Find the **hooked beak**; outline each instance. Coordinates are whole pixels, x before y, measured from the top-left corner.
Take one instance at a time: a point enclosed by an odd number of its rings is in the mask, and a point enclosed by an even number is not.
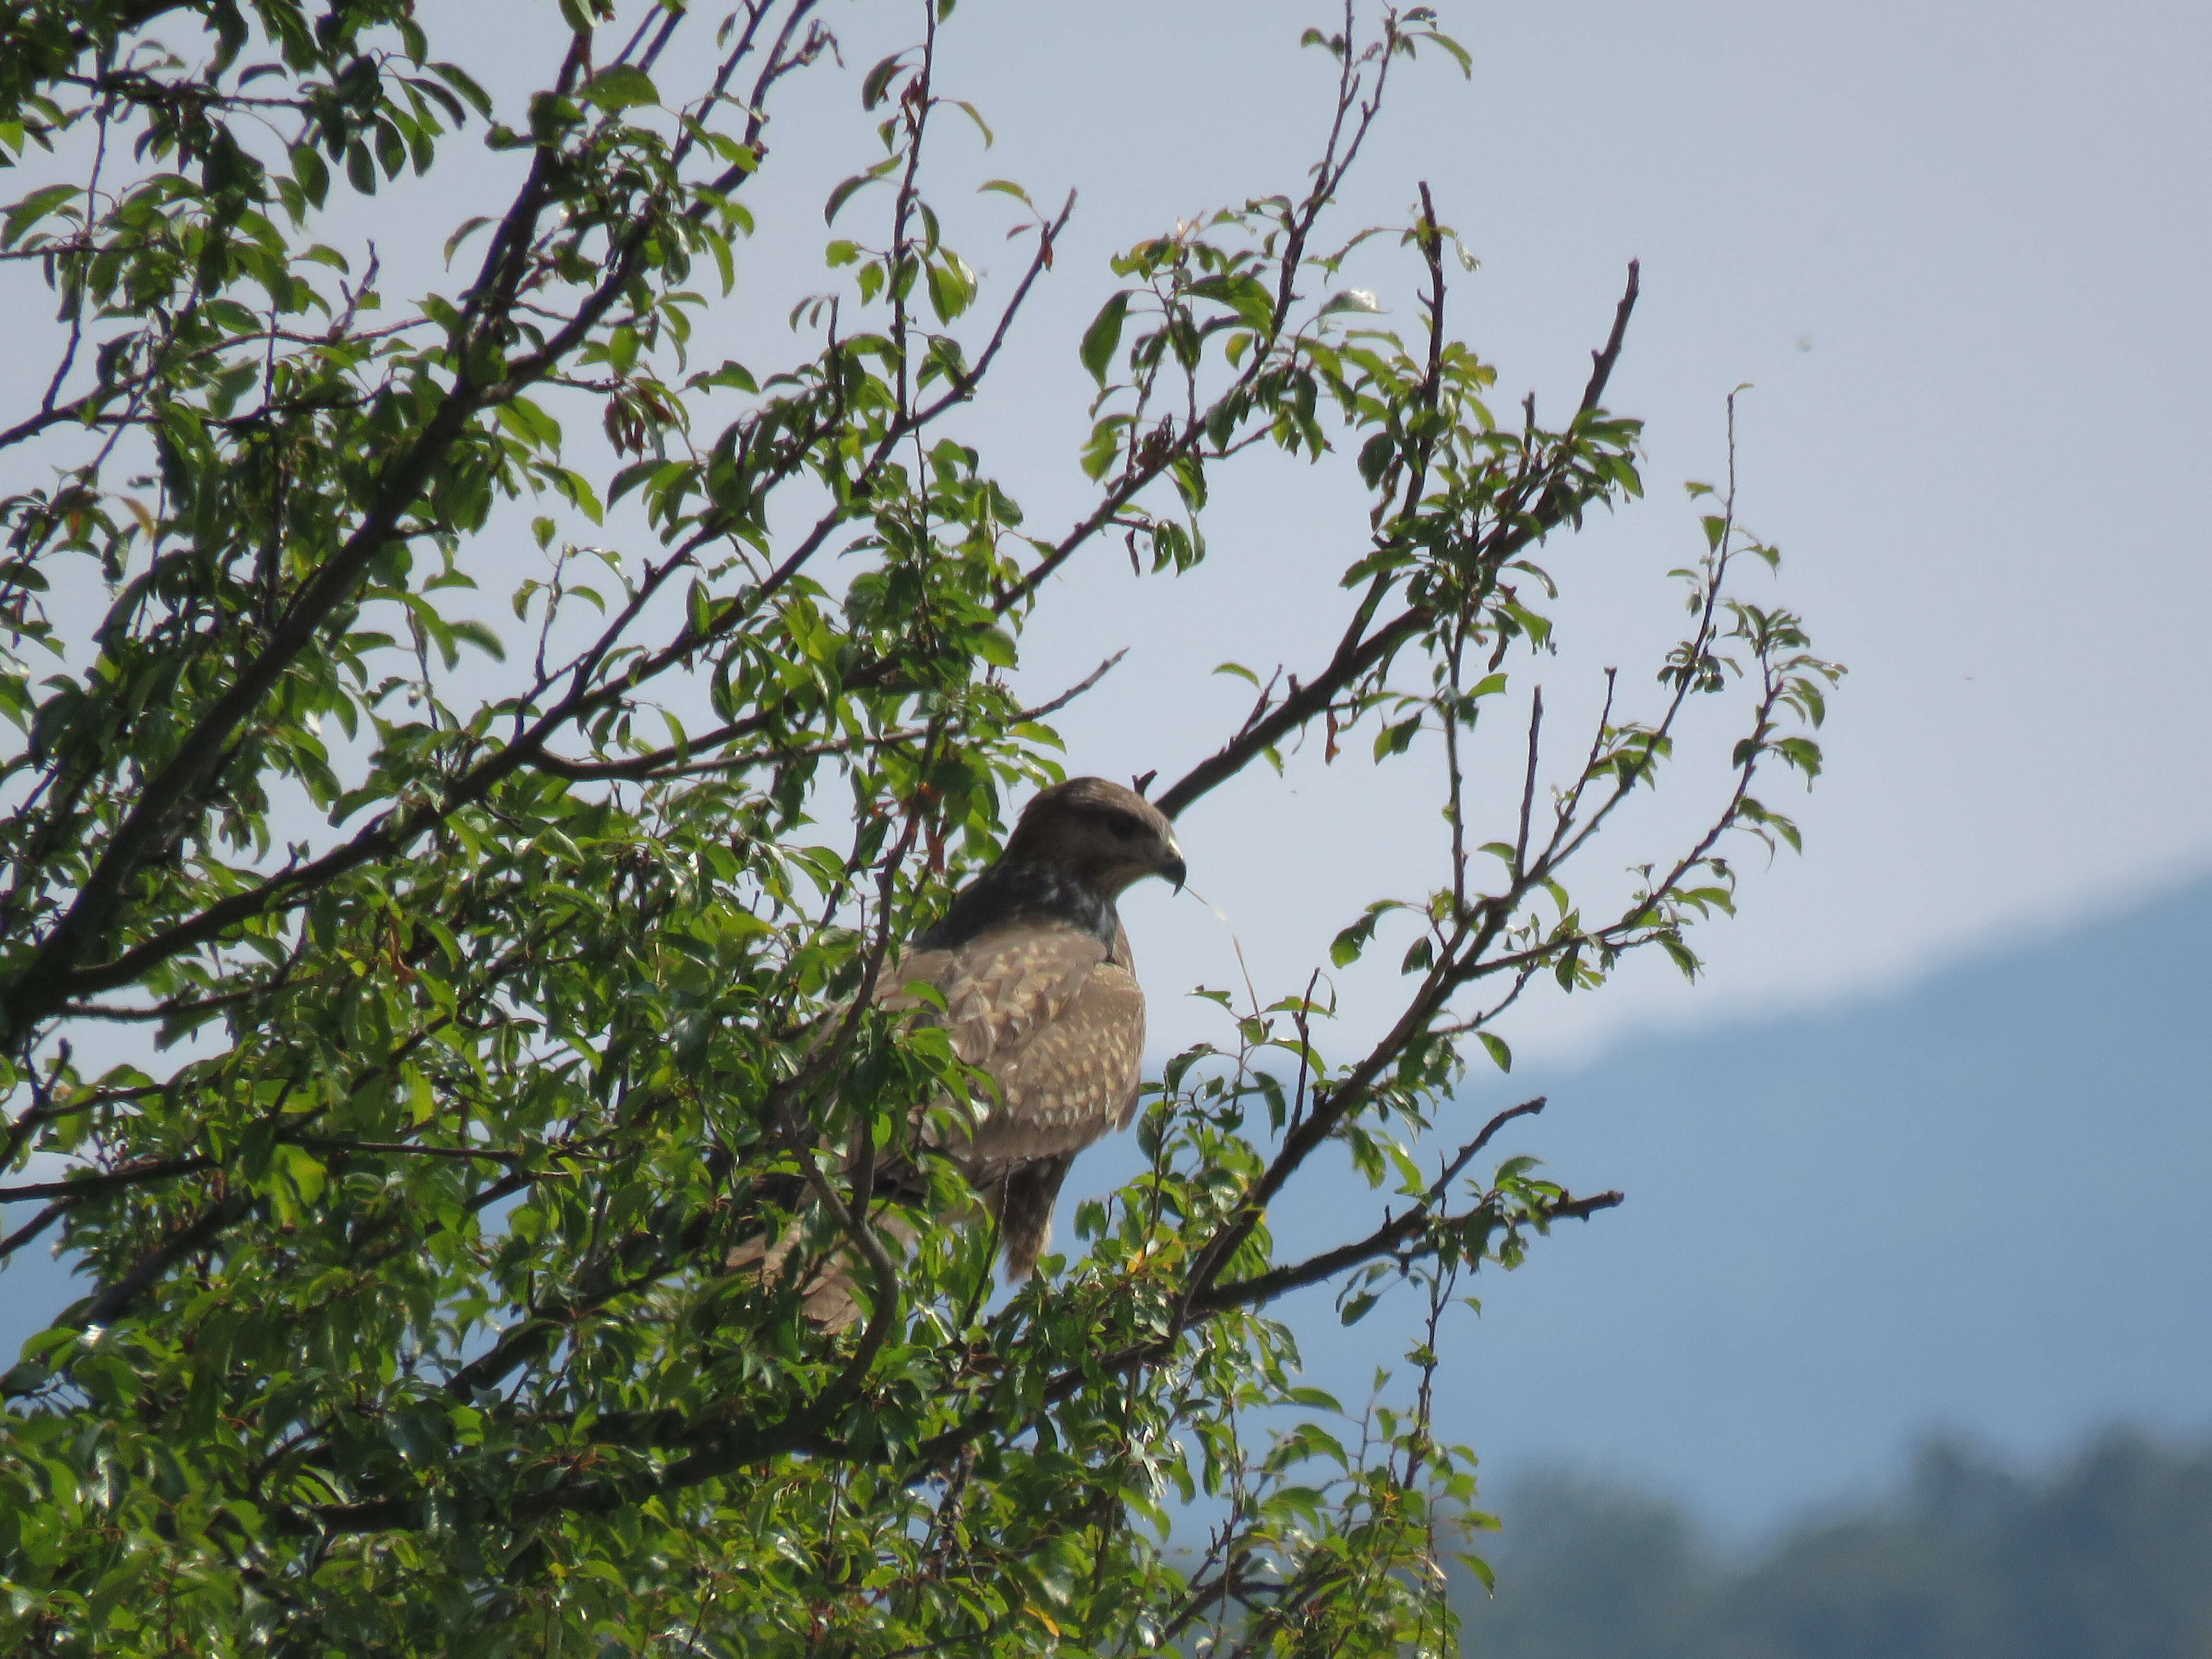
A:
[[[1160,866],[1160,873],[1170,880],[1176,891],[1182,890],[1187,878],[1187,867],[1179,848],[1170,842],[1170,859]]]

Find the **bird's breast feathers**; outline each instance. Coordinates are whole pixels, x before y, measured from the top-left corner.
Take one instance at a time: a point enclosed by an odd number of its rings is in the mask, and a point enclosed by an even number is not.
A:
[[[988,1073],[1000,1086],[1002,1102],[983,1103],[966,1158],[982,1165],[1013,1163],[1079,1149],[1129,1121],[1139,1082],[1145,1024],[1143,995],[1131,968],[1126,936],[1117,928],[1111,949],[1093,933],[1050,918],[1030,918],[993,928],[953,948],[915,951],[884,974],[884,1006],[919,1009],[916,1018],[946,1029],[957,1055]],[[919,983],[932,987],[945,1001],[942,1015],[908,988]]]

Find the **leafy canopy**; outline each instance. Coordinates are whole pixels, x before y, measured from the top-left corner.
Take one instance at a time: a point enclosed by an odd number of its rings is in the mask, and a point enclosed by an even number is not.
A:
[[[830,195],[825,283],[775,361],[706,361],[700,319],[750,301],[735,272],[781,108],[850,95],[816,0],[743,0],[731,15],[568,0],[519,13],[512,52],[543,65],[541,89],[507,108],[437,51],[435,10],[398,0],[27,0],[0,16],[0,146],[22,187],[0,218],[0,263],[57,318],[3,426],[0,994],[9,1255],[59,1248],[88,1288],[0,1382],[0,1618],[10,1650],[46,1653],[1089,1652],[1397,1653],[1449,1646],[1440,1563],[1477,1524],[1469,1455],[1431,1434],[1436,1322],[1480,1266],[1514,1266],[1534,1232],[1613,1200],[1570,1196],[1521,1159],[1489,1170],[1450,1101],[1471,1044],[1507,1063],[1498,1019],[1537,975],[1585,988],[1645,947],[1694,968],[1685,927],[1731,901],[1730,835],[1796,836],[1753,791],[1774,765],[1811,774],[1827,683],[1795,617],[1738,593],[1747,552],[1723,493],[1685,580],[1691,627],[1649,693],[1624,685],[1595,730],[1550,742],[1535,676],[1553,645],[1535,553],[1639,488],[1636,424],[1604,407],[1635,282],[1564,425],[1492,416],[1492,371],[1448,326],[1451,234],[1428,205],[1392,235],[1419,326],[1402,338],[1350,287],[1331,204],[1408,59],[1468,60],[1425,10],[1359,12],[1307,39],[1330,87],[1305,181],[1133,245],[1073,353],[1097,381],[1079,516],[1040,530],[986,463],[967,410],[1040,282],[1071,214],[994,179],[1024,261],[990,285],[943,238],[933,138],[963,106],[937,83],[940,0],[859,86],[881,159]],[[1223,1043],[1176,1058],[1143,1116],[1144,1176],[1080,1212],[1076,1254],[995,1298],[984,1230],[922,1217],[902,1249],[870,1173],[917,1121],[988,1106],[939,1036],[868,1011],[890,955],[997,846],[1011,801],[1060,773],[1053,730],[1007,684],[1049,575],[1076,557],[1121,556],[1165,580],[1198,562],[1210,478],[1266,447],[1358,472],[1373,534],[1344,553],[1344,635],[1328,659],[1255,685],[1249,716],[1155,799],[1172,815],[1316,734],[1433,770],[1450,845],[1436,872],[1346,921],[1333,959],[1402,948],[1402,1008],[1370,1052],[1325,1053],[1322,981],[1229,1012]],[[1733,772],[1699,836],[1646,864],[1625,907],[1585,912],[1565,882],[1626,799],[1666,771],[1684,708],[1710,696],[1735,710]],[[1331,1284],[1349,1323],[1401,1280],[1429,1310],[1405,1389],[1348,1414],[1308,1387],[1273,1298]],[[379,291],[377,196],[409,173],[448,180],[447,285],[407,298]],[[1377,1192],[1374,1231],[1303,1255],[1268,1226],[1336,1148]],[[798,1316],[799,1267],[832,1249],[860,1263],[866,1318],[831,1334]],[[1495,738],[1527,783],[1494,824],[1464,799],[1469,757]],[[1204,1492],[1216,1524],[1194,1554],[1164,1543],[1169,1507]],[[748,1244],[795,1227],[805,1245],[781,1279],[739,1270]],[[511,590],[512,621],[477,613],[484,581]]]

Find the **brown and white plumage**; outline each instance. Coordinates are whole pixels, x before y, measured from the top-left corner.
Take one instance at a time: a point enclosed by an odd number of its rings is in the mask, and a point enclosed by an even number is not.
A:
[[[1131,1121],[1138,1096],[1145,1030],[1144,998],[1114,902],[1133,881],[1158,873],[1181,885],[1185,866],[1168,820],[1133,790],[1096,778],[1076,778],[1043,791],[1027,805],[1001,857],[960,893],[945,917],[884,975],[879,1001],[947,1030],[956,1054],[991,1076],[1000,1097],[977,1101],[981,1116],[967,1139],[944,1146],[997,1214],[1010,1270],[1027,1274],[1048,1238],[1051,1206],[1076,1152]],[[942,1012],[912,991],[919,982],[943,998]]]
[[[947,1030],[955,1054],[993,1079],[994,1094],[977,1092],[969,1133],[948,1132],[939,1146],[978,1191],[997,1221],[1009,1270],[1027,1275],[1048,1240],[1053,1203],[1078,1152],[1132,1121],[1138,1097],[1145,1030],[1144,998],[1115,901],[1133,882],[1158,873],[1182,885],[1185,866],[1168,819],[1134,791],[1097,778],[1075,778],[1042,791],[1026,805],[1000,857],[957,895],[945,916],[880,975],[878,1003]],[[842,1327],[855,1313],[846,1268],[833,1259],[806,1287],[805,1310],[817,1325]],[[918,1196],[925,1186],[913,1167],[895,1161],[875,1175],[878,1194]],[[795,1238],[741,1250],[732,1265],[776,1272]]]

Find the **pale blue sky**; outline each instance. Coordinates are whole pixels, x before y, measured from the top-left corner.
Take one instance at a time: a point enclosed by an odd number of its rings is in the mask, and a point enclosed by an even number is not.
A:
[[[1957,952],[2204,863],[2212,787],[2186,737],[2212,686],[2203,635],[2212,601],[2202,507],[2212,430],[2204,272],[2212,264],[2203,170],[2212,149],[2212,12],[2180,4],[1784,4],[1448,5],[1444,19],[1477,58],[1472,85],[1438,65],[1404,77],[1347,217],[1396,217],[1422,177],[1485,265],[1460,289],[1458,318],[1501,368],[1501,396],[1533,386],[1554,409],[1573,394],[1631,255],[1642,258],[1645,290],[1613,402],[1649,418],[1650,501],[1555,561],[1571,592],[1560,680],[1647,658],[1652,606],[1693,532],[1674,483],[1718,471],[1723,395],[1743,380],[1743,510],[1789,556],[1781,591],[1851,671],[1830,732],[1831,775],[1802,808],[1808,856],[1752,882],[1742,921],[1708,932],[1711,981],[1692,993],[1656,972],[1575,1009],[1531,1008],[1522,1040],[1571,1054],[1620,1024],[1692,1020],[1903,982]],[[1316,118],[1320,63],[1292,50],[1297,6],[979,4],[958,12],[946,74],[972,71],[1001,136],[995,161],[1044,190],[1079,183],[1085,246],[1107,246],[1237,191],[1285,184]],[[1291,615],[1263,572],[1333,567],[1355,517],[1341,492],[1287,477],[1224,501],[1199,605],[1184,612],[1103,558],[1070,579],[1085,602],[1042,634],[1074,661],[1103,643],[1137,642],[1124,679],[1066,721],[1084,763],[1115,772],[1176,763],[1205,738],[1189,714],[1231,705],[1188,677],[1206,653],[1273,659],[1285,631],[1318,640],[1334,617]],[[1436,838],[1425,811],[1393,811],[1401,781],[1355,763],[1332,777],[1302,765],[1287,801],[1257,781],[1193,817],[1193,876],[1237,921],[1251,955],[1304,962],[1340,915],[1282,893],[1333,896],[1334,872],[1370,849],[1345,844],[1340,813],[1353,816],[1382,860],[1428,855]],[[1205,922],[1186,916],[1166,948],[1205,955]]]
[[[1611,401],[1648,419],[1650,500],[1550,553],[1567,592],[1546,696],[1563,728],[1613,664],[1642,689],[1676,618],[1665,571],[1693,552],[1697,529],[1676,484],[1722,471],[1723,398],[1742,382],[1742,512],[1789,559],[1774,596],[1804,611],[1821,647],[1851,667],[1828,734],[1831,774],[1798,807],[1808,855],[1750,875],[1742,919],[1705,931],[1711,975],[1693,990],[1654,963],[1594,998],[1531,1000],[1509,1033],[1524,1054],[1583,1055],[1625,1029],[1680,1025],[1905,983],[1954,956],[2212,864],[2212,778],[2184,737],[2212,681],[2201,637],[2212,595],[2200,509],[2212,423],[2203,272],[2212,265],[2201,173],[2212,147],[2212,13],[2178,3],[1782,5],[1744,0],[1506,5],[1472,0],[1442,9],[1476,59],[1471,82],[1440,58],[1407,67],[1343,207],[1343,224],[1402,221],[1420,179],[1484,264],[1455,292],[1454,319],[1500,368],[1499,402],[1529,389],[1562,412],[1578,388],[1631,256],[1643,259],[1644,295]],[[1329,64],[1295,41],[1328,8],[1206,0],[965,0],[943,33],[939,87],[982,108],[998,145],[950,122],[927,177],[963,246],[1001,290],[1024,256],[1000,239],[1009,204],[972,186],[1012,174],[1048,201],[1077,186],[1078,218],[996,384],[959,424],[1047,531],[1084,500],[1074,462],[1089,388],[1073,340],[1114,283],[1105,255],[1217,204],[1297,186],[1326,116]],[[1296,670],[1333,642],[1343,613],[1334,576],[1358,550],[1365,507],[1345,466],[1264,461],[1218,472],[1208,564],[1178,583],[1133,580],[1117,549],[1101,546],[1053,584],[1026,643],[1024,684],[1048,695],[1126,645],[1123,666],[1060,720],[1077,769],[1176,775],[1242,714],[1238,684],[1207,673],[1224,657]],[[1358,757],[1325,771],[1307,754],[1282,784],[1255,775],[1200,805],[1185,823],[1194,884],[1229,915],[1265,993],[1300,986],[1329,938],[1380,890],[1425,886],[1442,845],[1430,763],[1375,771]],[[847,65],[788,86],[738,295],[708,313],[700,346],[767,364],[787,355],[789,301],[821,286],[822,194],[874,152],[856,107],[859,74],[919,27],[918,4],[829,0]],[[513,164],[464,141],[439,168],[325,228],[334,241],[375,236],[394,299],[452,284],[435,252],[449,226],[490,204]],[[439,50],[481,69],[510,106],[558,53],[552,7],[532,0],[426,3]],[[1236,979],[1228,932],[1197,904],[1138,894],[1130,912],[1146,966],[1161,990]],[[1609,872],[1670,848],[1704,798],[1687,789],[1650,807],[1598,861]],[[477,550],[489,617],[534,559],[518,521]],[[1346,979],[1346,1041],[1376,1030],[1396,987],[1388,975]],[[1156,998],[1158,1048],[1214,1033],[1206,1007]],[[1358,272],[1410,326],[1405,264],[1381,248]],[[866,197],[837,229],[866,234]]]
[[[1831,775],[1802,809],[1809,854],[1751,881],[1743,919],[1707,933],[1711,977],[1692,992],[1663,971],[1632,975],[1601,998],[1528,1007],[1515,1030],[1525,1050],[1572,1056],[1629,1026],[1681,1024],[1904,983],[1955,955],[2205,867],[2212,787],[2183,735],[2212,687],[2202,635],[2212,596],[2200,507],[2212,434],[2203,158],[2212,152],[2212,13],[2183,4],[1583,3],[1446,5],[1443,21],[1475,54],[1472,82],[1437,59],[1405,73],[1343,209],[1346,225],[1402,220],[1419,179],[1484,264],[1455,294],[1455,319],[1499,368],[1502,402],[1529,388],[1558,410],[1577,392],[1631,257],[1643,259],[1644,294],[1612,401],[1648,418],[1650,501],[1555,552],[1567,626],[1547,696],[1570,708],[1609,663],[1641,679],[1674,617],[1664,577],[1696,535],[1676,483],[1721,471],[1723,398],[1743,381],[1743,511],[1789,557],[1779,591],[1852,672],[1830,731]],[[1112,283],[1106,254],[1215,204],[1297,185],[1325,113],[1328,64],[1295,40],[1327,9],[1282,4],[964,0],[943,36],[939,88],[979,104],[999,135],[992,152],[955,125],[930,176],[988,276],[1009,279],[1021,255],[996,242],[1001,198],[962,213],[968,184],[1011,173],[1046,200],[1078,187],[1078,219],[1000,382],[965,427],[1044,527],[1081,502],[1073,463],[1088,388],[1073,341]],[[1222,657],[1295,667],[1324,650],[1341,620],[1333,582],[1364,520],[1345,470],[1261,465],[1218,479],[1208,565],[1176,586],[1139,581],[1105,549],[1056,582],[1026,644],[1027,684],[1055,690],[1123,645],[1122,669],[1060,722],[1081,769],[1176,774],[1242,712],[1236,684],[1206,676]],[[1262,975],[1293,981],[1383,876],[1432,861],[1438,844],[1426,770],[1322,769],[1308,757],[1283,787],[1255,776],[1201,806],[1187,823],[1194,882],[1227,912]],[[763,255],[714,326],[750,352],[774,349],[789,301],[823,278],[768,251],[818,245],[821,193],[869,157],[872,140],[834,105],[793,108],[758,197]],[[1171,983],[1232,981],[1227,934],[1200,908],[1152,894],[1131,906],[1146,962]],[[914,7],[832,5],[853,76],[909,34]],[[1382,1018],[1390,986],[1350,984],[1351,1034]],[[1161,1007],[1163,1047],[1206,1030],[1204,1011]],[[512,6],[467,15],[516,62]],[[1379,253],[1368,273],[1405,322],[1403,269]]]

